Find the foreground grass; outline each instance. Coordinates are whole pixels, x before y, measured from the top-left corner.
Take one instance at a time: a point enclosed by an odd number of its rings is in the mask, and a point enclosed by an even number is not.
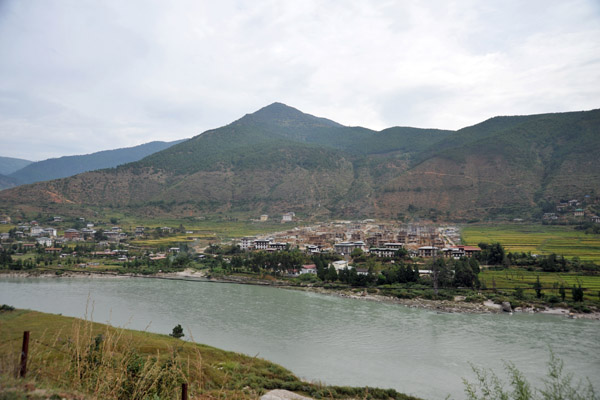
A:
[[[173,338],[169,336],[122,329],[78,319],[26,310],[0,311],[0,394],[24,384],[14,378],[18,365],[23,331],[31,331],[27,384],[45,388],[54,393],[70,392],[68,396],[57,394],[61,397],[115,399],[171,399],[180,398],[181,383],[188,383],[191,399],[254,399],[270,389],[285,389],[318,398],[415,399],[392,390],[325,386],[301,381],[289,371],[268,361]]]
[[[500,242],[508,252],[530,252],[534,254],[547,254],[556,253],[568,258],[577,257],[583,261],[589,261],[600,263],[600,235],[592,235],[579,231],[574,230],[572,226],[544,225],[528,225],[504,224],[500,225],[470,225],[462,228],[462,239],[465,244],[475,245],[482,242],[489,243]]]

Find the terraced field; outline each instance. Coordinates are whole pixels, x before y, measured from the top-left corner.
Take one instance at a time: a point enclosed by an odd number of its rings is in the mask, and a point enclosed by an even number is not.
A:
[[[518,287],[525,288],[525,293],[534,294],[533,286],[539,276],[540,282],[543,288],[544,294],[559,296],[559,288],[562,284],[566,289],[566,298],[571,300],[571,287],[581,285],[584,290],[584,299],[589,300],[599,300],[600,286],[600,276],[596,275],[591,276],[574,273],[561,273],[547,272],[529,271],[519,268],[511,268],[499,271],[487,270],[482,271],[479,276],[480,281],[489,289],[495,287],[500,290],[513,290]]]
[[[467,226],[462,229],[462,235],[463,243],[473,245],[483,242],[489,243],[500,242],[508,251],[529,252],[533,254],[548,254],[555,253],[569,258],[578,257],[583,261],[591,261],[600,264],[600,235],[588,235],[581,231],[576,231],[570,226],[528,225],[516,225],[505,224],[501,225],[479,225]]]

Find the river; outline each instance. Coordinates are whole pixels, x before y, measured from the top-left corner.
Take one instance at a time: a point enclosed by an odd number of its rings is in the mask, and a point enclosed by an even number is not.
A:
[[[217,347],[267,359],[288,368],[301,378],[330,384],[389,388],[428,399],[440,399],[449,394],[455,399],[464,398],[463,377],[473,381],[474,375],[469,364],[495,369],[503,377],[503,360],[510,360],[538,387],[545,374],[550,348],[565,362],[566,369],[579,377],[589,376],[598,391],[600,387],[600,321],[573,320],[558,316],[519,314],[452,314],[298,291],[248,285],[135,278],[0,278],[0,304],[83,318],[89,298],[94,321],[134,329],[169,334],[175,325],[182,324],[187,338]]]

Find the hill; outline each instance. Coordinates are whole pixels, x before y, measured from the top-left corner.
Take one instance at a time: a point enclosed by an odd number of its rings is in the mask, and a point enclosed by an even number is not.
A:
[[[7,157],[0,157],[0,175],[8,175],[22,168],[23,168],[32,163],[32,161],[22,159]]]
[[[5,175],[0,175],[0,190],[7,188],[11,188],[12,187],[17,186],[17,184],[16,180],[12,178]]]
[[[460,220],[525,217],[539,213],[543,203],[590,195],[595,198],[600,190],[600,165],[593,156],[600,152],[600,110],[580,112],[492,118],[479,124],[456,131],[394,127],[379,132],[359,127],[346,127],[332,121],[306,114],[279,103],[274,103],[227,125],[207,132],[136,162],[109,169],[85,173],[70,178],[2,191],[0,198],[9,208],[15,206],[33,210],[61,207],[73,209],[111,207],[143,215],[191,216],[200,213],[235,212],[256,214],[293,211],[310,215],[401,218],[406,216]]]
[[[19,184],[25,184],[67,177],[84,172],[113,167],[131,162],[137,161],[149,155],[167,148],[183,141],[168,142],[156,141],[132,147],[102,151],[85,155],[67,156],[31,163],[16,171],[9,175]]]

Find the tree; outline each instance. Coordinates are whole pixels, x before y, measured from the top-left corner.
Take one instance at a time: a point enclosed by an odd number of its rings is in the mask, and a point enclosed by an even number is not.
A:
[[[559,293],[563,302],[565,301],[566,293],[565,287],[562,283],[559,289]]]
[[[537,279],[534,285],[534,289],[536,293],[536,296],[538,299],[542,297],[542,287],[540,281],[539,276],[538,274]]]
[[[335,282],[338,278],[338,275],[336,269],[331,264],[327,270],[326,275],[325,277],[327,281]]]
[[[180,324],[179,324],[174,327],[172,333],[168,335],[171,336],[175,338],[181,338],[186,335],[183,333],[183,329]]]
[[[573,301],[578,302],[583,302],[584,292],[582,287],[580,283],[578,287],[577,287],[574,285],[573,284],[572,293]]]

